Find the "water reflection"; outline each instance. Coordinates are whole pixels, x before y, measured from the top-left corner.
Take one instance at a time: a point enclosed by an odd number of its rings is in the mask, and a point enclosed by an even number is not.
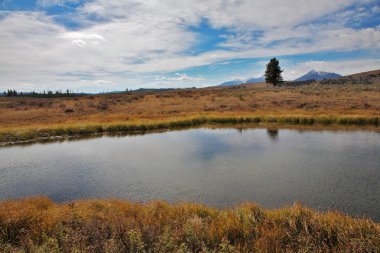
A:
[[[279,133],[279,130],[278,129],[268,128],[267,129],[267,133],[269,137],[273,142],[277,141]]]
[[[336,209],[358,216],[367,215],[376,220],[380,221],[380,169],[380,133],[368,131],[301,131],[290,129],[281,129],[281,138],[279,138],[279,129],[272,128],[236,129],[211,129],[203,128],[143,135],[111,136],[60,142],[0,148],[0,199],[17,198],[26,196],[44,194],[57,201],[67,201],[80,198],[90,198],[117,197],[137,201],[147,201],[155,199],[163,199],[171,202],[190,201],[220,207],[230,206],[246,201],[256,202],[266,207],[277,207],[299,201],[317,209]]]
[[[172,129],[167,129],[148,131],[119,132],[111,133],[101,133],[88,135],[68,136],[64,136],[49,138],[44,138],[28,141],[23,142],[5,143],[0,143],[0,149],[9,147],[14,146],[21,146],[25,147],[37,144],[49,144],[59,142],[76,141],[85,140],[104,137],[104,136],[111,137],[140,136],[159,133],[164,133],[170,131],[184,131],[192,129],[200,129],[201,127],[180,127]],[[284,129],[296,131],[300,133],[314,131],[312,132],[327,131],[333,132],[356,131],[366,131],[380,133],[380,128],[375,126],[365,126],[323,125],[324,126],[316,125],[311,126],[305,125],[281,125],[281,128]],[[217,125],[206,125],[202,128],[209,129],[235,129],[240,135],[247,131],[260,128],[261,129],[266,127],[255,124],[243,124],[233,127],[229,126]],[[269,136],[271,140],[278,140],[278,133],[279,129],[275,127],[274,129],[272,125],[266,128]],[[277,134],[275,133],[277,130]]]

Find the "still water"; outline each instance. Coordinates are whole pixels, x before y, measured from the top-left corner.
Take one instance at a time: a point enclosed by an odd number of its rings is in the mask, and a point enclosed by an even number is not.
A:
[[[217,207],[230,207],[249,200],[267,208],[279,207],[299,201],[313,208],[324,210],[334,209],[359,217],[366,216],[380,222],[380,134],[372,131],[301,131],[293,129],[275,129],[256,128],[244,130],[199,128],[194,129],[134,136],[114,137],[105,136],[97,138],[22,146],[0,147],[0,199],[10,199],[36,195],[46,195],[52,199],[61,202],[84,198],[103,198],[114,197],[143,202],[159,199],[168,201],[172,203],[186,201],[201,203]]]

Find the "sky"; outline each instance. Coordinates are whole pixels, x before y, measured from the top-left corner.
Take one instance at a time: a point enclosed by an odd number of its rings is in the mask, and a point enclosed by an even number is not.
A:
[[[279,59],[285,80],[292,80],[312,70],[334,72],[344,75],[376,69],[380,69],[380,0],[374,0],[207,0],[88,0],[0,0],[0,90],[15,89],[23,91],[62,90],[69,89],[80,92],[96,92],[143,88],[165,88],[202,87],[216,85],[229,80],[263,76],[265,66],[273,56]]]

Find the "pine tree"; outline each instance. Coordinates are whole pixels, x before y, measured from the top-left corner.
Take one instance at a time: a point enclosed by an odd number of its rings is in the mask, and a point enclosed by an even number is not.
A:
[[[283,81],[281,74],[284,71],[280,68],[279,63],[279,62],[276,58],[272,58],[268,64],[266,66],[265,76],[265,80],[267,83],[271,83],[275,86],[279,83]]]

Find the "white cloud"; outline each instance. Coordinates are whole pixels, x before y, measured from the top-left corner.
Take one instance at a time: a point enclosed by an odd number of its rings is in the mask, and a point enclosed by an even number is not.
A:
[[[194,77],[188,76],[185,72],[184,74],[180,73],[176,73],[174,74],[178,77],[174,78],[173,79],[173,80],[184,81],[184,80],[189,81],[202,81],[205,79],[201,77]]]
[[[105,41],[105,38],[100,35],[95,33],[91,33],[75,32],[69,32],[62,35],[62,38],[75,39],[81,39],[97,41]]]
[[[188,68],[222,62],[235,58],[266,57],[333,50],[338,51],[349,51],[363,49],[379,51],[380,47],[380,27],[361,29],[347,28],[345,24],[354,14],[346,9],[340,17],[336,12],[354,4],[361,4],[375,1],[359,0],[333,1],[329,0],[311,1],[298,0],[282,1],[270,0],[266,1],[250,0],[212,0],[208,1],[152,0],[143,1],[133,0],[120,1],[114,0],[93,0],[82,5],[74,15],[83,25],[73,31],[55,22],[53,18],[38,12],[16,12],[4,14],[0,22],[0,88],[30,83],[34,84],[36,88],[56,87],[73,88],[85,87],[97,84],[97,80],[108,80],[114,84],[125,85],[153,85],[154,76],[168,77],[164,80],[171,84],[185,81],[189,82],[206,83],[207,79],[199,77],[193,77],[181,73]],[[205,20],[215,29],[223,28],[229,33],[224,35],[227,40],[221,44],[219,49],[191,55],[190,50],[203,39],[202,35],[189,29],[189,26],[196,26]],[[68,2],[78,2],[74,0],[38,0],[41,6],[63,5]],[[363,61],[364,68],[372,66]],[[354,18],[363,18],[362,13]],[[175,72],[174,77],[166,72]],[[320,19],[327,22],[313,22]],[[85,82],[77,82],[85,78]],[[258,30],[260,35],[254,35]]]
[[[97,80],[94,82],[98,85],[105,86],[111,85],[114,83],[111,81],[101,80]]]
[[[201,77],[198,76],[198,77],[189,76],[188,74],[184,73],[175,73],[175,75],[174,77],[162,76],[155,76],[155,80],[160,81],[190,81],[197,82],[206,80],[205,78]]]
[[[259,28],[278,27],[291,27],[335,12],[356,3],[361,4],[372,2],[368,0],[351,0],[339,1],[323,0],[315,1],[293,0],[288,1],[270,0],[265,1],[259,0],[228,0],[226,1],[214,0],[205,1],[201,0],[185,1],[171,0],[151,0],[147,1],[129,0],[124,1],[112,0],[97,0],[86,3],[82,8],[82,12],[100,16],[106,18],[116,18],[125,17],[130,18],[145,14],[158,13],[162,15],[171,17],[175,20],[193,24],[199,22],[202,18],[206,18],[215,27],[232,27],[239,30],[250,30]]]
[[[88,44],[86,42],[80,39],[75,39],[77,40],[73,40],[72,43],[73,44],[79,47],[84,47]]]
[[[69,32],[61,35],[62,38],[71,40],[72,44],[77,46],[80,47],[86,47],[87,45],[96,46],[101,42],[105,41],[104,37],[101,36],[101,35],[94,33],[89,34],[77,32]]]

